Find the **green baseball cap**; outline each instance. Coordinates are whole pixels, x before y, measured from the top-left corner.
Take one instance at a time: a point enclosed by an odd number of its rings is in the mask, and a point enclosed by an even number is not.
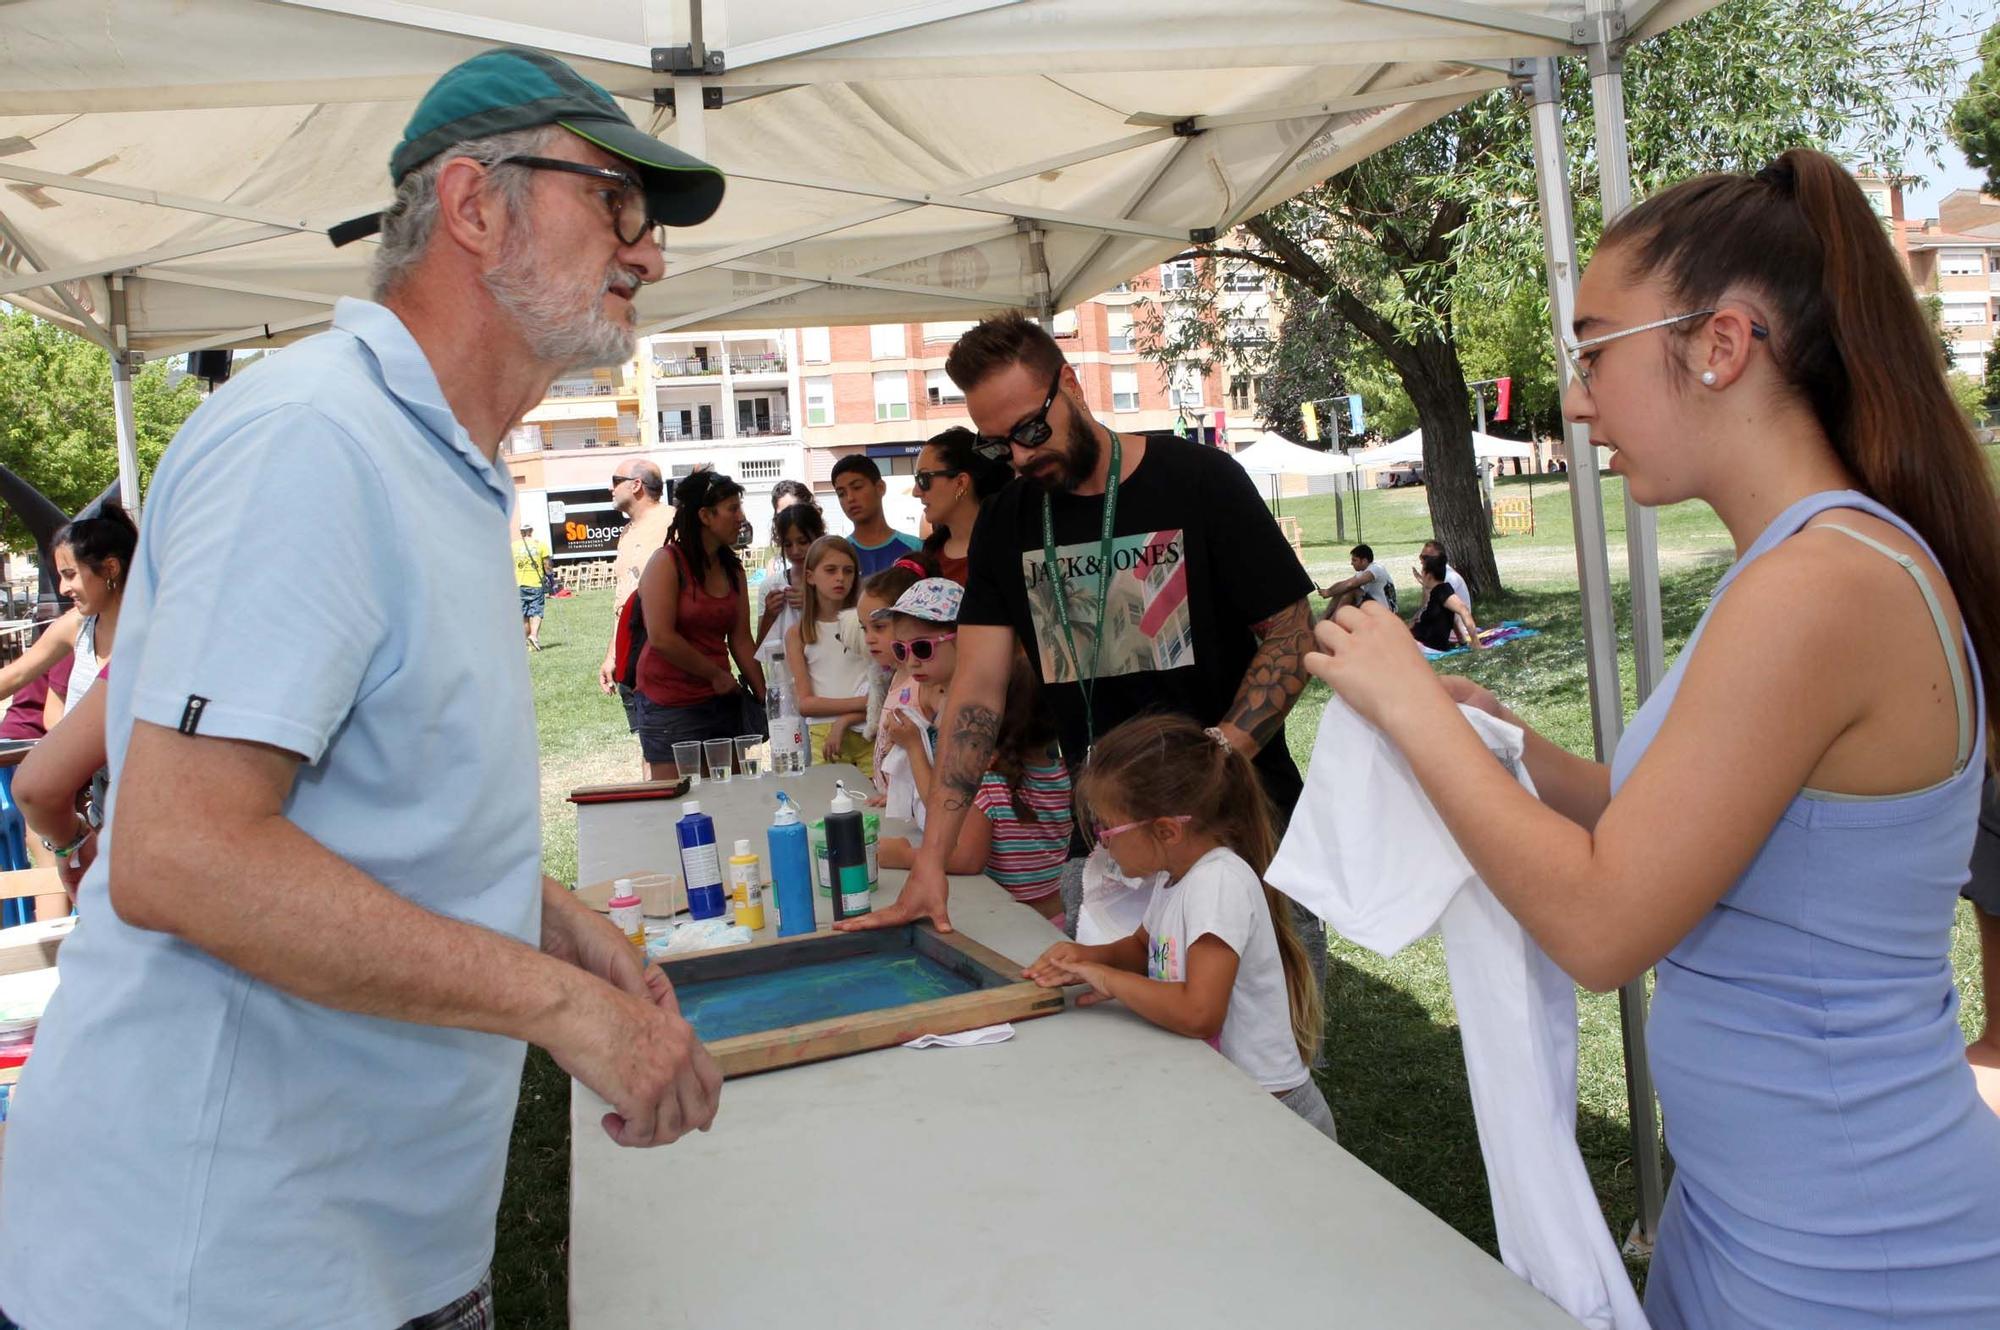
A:
[[[713,215],[722,201],[726,179],[719,169],[640,131],[608,91],[542,51],[505,46],[472,57],[443,74],[420,101],[390,159],[391,181],[398,185],[411,172],[462,141],[546,125],[558,125],[635,167],[645,191],[651,221],[668,226],[695,226]],[[331,236],[337,246],[379,230],[379,217],[370,216],[335,227]]]

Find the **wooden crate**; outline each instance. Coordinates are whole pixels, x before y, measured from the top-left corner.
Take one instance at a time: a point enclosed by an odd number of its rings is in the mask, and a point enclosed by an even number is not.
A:
[[[770,940],[665,959],[664,968],[679,992],[683,1011],[701,1028],[704,983],[788,973],[805,977],[816,966],[876,957],[890,964],[912,954],[943,968],[974,987],[968,992],[747,1032],[705,1042],[726,1076],[739,1076],[899,1045],[926,1034],[945,1034],[1053,1014],[1065,1006],[1062,993],[1019,978],[1020,966],[958,933],[941,935],[926,925],[861,933],[816,932],[810,936]]]

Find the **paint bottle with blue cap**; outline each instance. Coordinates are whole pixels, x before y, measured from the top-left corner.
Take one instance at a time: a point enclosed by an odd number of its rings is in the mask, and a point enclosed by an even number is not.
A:
[[[781,937],[811,933],[817,928],[813,888],[813,871],[806,829],[796,804],[787,792],[777,794],[779,809],[767,834],[773,892],[779,915],[777,934]]]
[[[702,812],[699,801],[686,801],[681,805],[682,817],[675,823],[690,916],[694,919],[702,920],[722,917],[727,908],[727,900],[713,819]]]

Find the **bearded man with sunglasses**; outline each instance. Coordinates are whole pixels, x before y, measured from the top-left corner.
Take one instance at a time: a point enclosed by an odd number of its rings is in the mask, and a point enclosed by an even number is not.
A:
[[[624,1146],[663,1144],[713,1121],[721,1081],[657,967],[646,967],[626,938],[540,871],[536,729],[507,548],[514,485],[495,457],[508,432],[563,371],[624,361],[635,349],[634,295],[664,271],[657,226],[698,224],[721,203],[721,174],[640,133],[612,97],[546,54],[498,49],[450,70],[419,104],[390,162],[397,195],[385,215],[339,228],[343,239],[380,229],[373,301],[341,300],[331,328],[222,388],[190,419],[159,465],[129,580],[105,727],[114,789],[102,850],[80,887],[82,915],[17,1100],[0,1194],[0,1315],[33,1330],[75,1326],[458,1327],[493,1324],[488,1265],[526,1042],[534,1042],[614,1106],[603,1127]],[[288,495],[283,521],[245,520],[270,493]],[[334,572],[346,595],[309,594]]]
[[[1045,329],[1017,312],[986,320],[960,337],[945,368],[963,392],[986,455],[1010,457],[1019,477],[985,504],[973,532],[954,683],[943,711],[924,842],[898,901],[853,926],[888,926],[926,917],[949,929],[945,859],[993,754],[1016,644],[1024,647],[1059,723],[1061,748],[1073,772],[1081,769],[1096,738],[1142,711],[1165,710],[1188,715],[1251,757],[1283,823],[1301,792],[1301,779],[1283,740],[1284,720],[1305,683],[1303,656],[1311,648],[1310,579],[1242,468],[1224,453],[1192,442],[1122,436],[1090,417],[1077,376]]]

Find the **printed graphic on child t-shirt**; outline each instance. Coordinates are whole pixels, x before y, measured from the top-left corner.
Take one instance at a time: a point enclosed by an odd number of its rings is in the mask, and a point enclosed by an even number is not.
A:
[[[1148,978],[1163,982],[1182,982],[1183,976],[1176,940],[1171,937],[1154,937],[1149,941]]]
[[[1115,537],[1112,546],[1112,571],[1105,594],[1106,638],[1096,677],[1105,678],[1178,669],[1196,663],[1183,530],[1177,529]],[[1046,552],[1039,548],[1022,554],[1022,569],[1045,683],[1052,685],[1078,682],[1078,676],[1055,606],[1056,581],[1047,575]],[[1067,592],[1067,608],[1077,656],[1087,663],[1095,657],[1098,628],[1099,541],[1058,546],[1057,555]]]

